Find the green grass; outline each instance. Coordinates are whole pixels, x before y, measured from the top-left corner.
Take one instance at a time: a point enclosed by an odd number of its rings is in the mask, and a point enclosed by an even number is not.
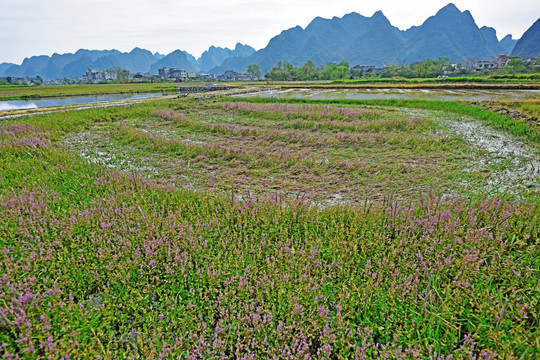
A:
[[[134,83],[130,84],[94,84],[72,85],[54,85],[32,86],[4,86],[0,87],[0,100],[33,99],[37,99],[49,97],[74,96],[81,95],[108,94],[136,93],[151,92],[176,92],[177,83]]]
[[[539,305],[538,280],[539,262],[538,191],[502,176],[502,181],[515,192],[485,191],[495,175],[512,173],[515,160],[477,148],[451,130],[467,115],[488,134],[499,132],[538,158],[531,136],[494,123],[485,114],[451,104],[420,102],[349,102],[279,103],[242,100],[199,101],[188,99],[40,115],[10,120],[0,124],[0,352],[3,356],[69,358],[243,358],[396,358],[419,359],[451,356],[455,359],[524,358],[538,357]]]
[[[516,74],[500,75],[478,76],[460,76],[444,78],[414,78],[410,79],[402,78],[380,78],[335,80],[331,83],[341,84],[340,83],[350,84],[359,83],[398,83],[421,84],[438,83],[442,84],[447,83],[495,83],[493,84],[502,83],[535,83],[537,84],[540,79],[540,74],[536,73],[531,74]]]
[[[292,99],[272,98],[226,98],[227,101],[242,101],[256,103],[279,103],[302,104],[335,104],[364,106],[364,105],[397,107],[433,110],[449,112],[470,117],[481,120],[493,127],[507,131],[518,136],[523,136],[534,142],[540,141],[540,126],[536,123],[527,123],[526,121],[513,119],[507,116],[498,114],[492,111],[480,108],[477,106],[457,101],[404,100],[397,99],[371,100],[335,99],[319,100],[290,98]],[[521,102],[523,108],[533,109],[537,109],[537,105],[535,101]]]

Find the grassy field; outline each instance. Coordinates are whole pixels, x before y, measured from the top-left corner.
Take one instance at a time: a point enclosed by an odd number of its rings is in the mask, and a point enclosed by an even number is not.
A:
[[[27,99],[36,99],[50,97],[107,94],[141,93],[146,92],[176,92],[176,87],[180,84],[174,83],[130,83],[126,84],[96,84],[74,85],[54,85],[32,86],[0,86],[0,101],[4,100]]]
[[[273,85],[278,85],[286,89],[305,88],[310,89],[369,89],[373,88],[388,89],[441,89],[484,90],[536,90],[540,89],[540,84],[538,81],[530,82],[507,82],[503,81],[485,82],[454,82],[442,81],[438,82],[433,79],[425,82],[417,81],[407,81],[404,79],[383,79],[379,80],[354,81],[334,82],[272,82]]]
[[[496,89],[500,90],[509,89],[519,90],[526,89],[540,90],[540,81],[537,76],[529,75],[530,76],[513,78],[471,77],[440,79],[370,79],[331,81],[314,81],[272,82],[260,81],[242,82],[220,83],[220,85],[247,87],[259,87],[267,84],[278,85],[284,88],[332,88],[341,89],[386,88],[435,89]],[[183,84],[179,83],[128,83],[126,84],[90,84],[68,85],[20,86],[0,86],[0,101],[37,99],[51,97],[109,94],[122,94],[160,92],[176,92],[176,87]],[[202,81],[183,85],[196,86],[203,85]]]
[[[150,102],[121,108],[98,108],[13,119],[0,123],[0,352],[7,358],[130,358],[244,358],[307,359],[378,358],[401,359],[536,359],[539,346],[539,262],[540,148],[538,123],[455,102],[403,101],[322,101],[228,98],[209,100],[186,99]],[[515,111],[536,112],[537,102],[513,104]]]
[[[464,77],[434,78],[415,78],[411,79],[401,78],[380,78],[350,79],[327,81],[286,81],[282,82],[273,80],[272,84],[281,86],[284,88],[331,88],[355,89],[376,88],[439,89],[475,89],[496,90],[513,89],[517,90],[522,89],[532,89],[536,90],[540,89],[540,74],[522,74],[520,75],[468,76]]]
[[[465,76],[441,78],[413,78],[409,79],[403,78],[372,78],[368,79],[338,80],[333,81],[333,83],[348,83],[352,84],[357,83],[398,83],[421,84],[438,83],[436,84],[453,83],[475,83],[479,84],[486,83],[515,83],[513,84],[522,83],[534,83],[538,84],[540,80],[540,74],[536,73],[531,74],[507,75],[477,76]]]

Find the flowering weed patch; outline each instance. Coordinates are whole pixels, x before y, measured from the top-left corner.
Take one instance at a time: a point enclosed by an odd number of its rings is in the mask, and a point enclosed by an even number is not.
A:
[[[420,116],[412,128],[400,127],[375,131],[363,129],[361,123],[413,119],[410,113],[380,107],[371,118],[313,117],[308,109],[287,119],[254,109],[223,108],[221,103],[158,102],[129,108],[46,115],[0,125],[2,144],[0,155],[0,352],[4,358],[208,358],[339,359],[343,358],[436,359],[536,358],[540,317],[538,285],[540,225],[538,221],[539,201],[534,192],[519,192],[520,199],[497,196],[486,197],[419,191],[425,184],[417,178],[434,172],[434,181],[458,175],[458,164],[476,153],[457,138],[448,137],[437,123]],[[156,173],[123,171],[78,157],[77,134],[85,134],[83,148],[107,146],[107,151],[147,160]],[[393,191],[404,184],[402,165],[410,165],[412,191]],[[286,126],[296,120],[322,124],[319,128]],[[348,131],[336,130],[331,122],[361,127]],[[187,181],[199,184],[196,191],[188,190]],[[305,195],[291,196],[292,190],[305,189]],[[62,149],[68,138],[71,150]],[[41,146],[27,139],[41,139]]]
[[[0,124],[0,150],[4,149],[5,150],[9,148],[32,148],[39,149],[48,148],[50,145],[50,134],[30,125],[22,124]]]
[[[32,356],[125,356],[138,354],[149,359],[161,356],[210,357],[340,358],[359,357],[423,358],[427,355],[488,358],[500,354],[520,354],[533,349],[538,325],[538,295],[536,285],[539,228],[536,219],[537,204],[494,200],[472,204],[460,198],[449,202],[430,198],[410,206],[390,202],[356,209],[332,208],[321,211],[298,204],[277,204],[273,200],[253,199],[240,203],[224,198],[190,194],[161,187],[139,178],[112,172],[96,176],[91,185],[100,196],[80,208],[69,206],[58,214],[54,205],[69,202],[70,194],[60,195],[44,188],[0,196],[2,255],[2,351],[7,358],[15,354]]]

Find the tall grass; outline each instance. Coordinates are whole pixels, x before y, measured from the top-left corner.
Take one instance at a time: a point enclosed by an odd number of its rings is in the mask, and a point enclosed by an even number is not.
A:
[[[129,357],[209,357],[336,358],[360,357],[423,358],[427,356],[467,358],[474,356],[484,359],[535,353],[535,334],[538,329],[536,282],[539,231],[536,202],[511,202],[487,199],[474,204],[464,199],[445,201],[428,196],[408,205],[387,201],[354,209],[335,207],[320,211],[299,203],[281,203],[275,199],[250,199],[239,203],[227,197],[186,192],[156,185],[135,175],[107,171],[73,161],[66,153],[53,149],[39,152],[21,144],[27,150],[2,156],[2,174],[16,164],[19,171],[3,176],[0,199],[2,252],[2,330],[0,337],[4,358],[24,357]]]

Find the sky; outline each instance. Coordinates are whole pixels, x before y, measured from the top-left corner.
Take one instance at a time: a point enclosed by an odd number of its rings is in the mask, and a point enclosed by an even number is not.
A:
[[[420,25],[430,16],[449,3],[449,0],[380,0],[376,1],[354,0],[195,0],[0,0],[0,62],[21,63],[25,57],[58,53],[74,52],[81,48],[103,50],[113,48],[124,52],[139,47],[155,52],[167,54],[177,49],[185,50],[197,57],[211,45],[233,48],[237,42],[253,46],[257,50],[266,46],[270,39],[284,30],[299,25],[304,28],[316,17],[330,18],[354,12],[371,17],[375,11],[382,10],[393,25],[403,30]],[[454,4],[462,11],[470,10],[478,26],[489,26],[496,29],[499,39],[510,33],[517,39],[540,17],[540,0],[454,0]]]

